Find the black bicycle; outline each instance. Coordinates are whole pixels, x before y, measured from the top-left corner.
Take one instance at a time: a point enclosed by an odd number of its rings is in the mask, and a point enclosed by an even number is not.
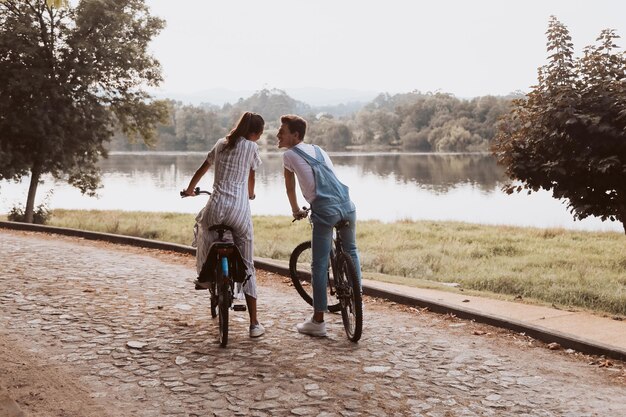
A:
[[[232,240],[226,238],[227,231],[232,233],[232,228],[224,224],[211,225],[208,230],[217,232],[218,238],[211,245],[200,275],[195,283],[196,290],[210,290],[210,309],[212,318],[219,317],[219,341],[221,347],[226,347],[228,342],[229,324],[229,312],[231,308],[235,311],[246,311],[246,305],[233,303],[236,291],[240,289],[247,278],[246,271],[240,252]],[[195,195],[204,194],[210,195],[212,193],[195,188]],[[181,190],[181,198],[186,196]]]
[[[362,292],[355,265],[350,255],[344,251],[339,231],[349,225],[349,221],[340,221],[334,226],[335,230],[333,242],[329,256],[329,267],[327,273],[327,296],[329,301],[328,306],[329,311],[334,312],[341,311],[344,327],[349,340],[356,342],[361,338],[363,321]],[[297,245],[290,257],[289,266],[291,279],[295,288],[300,295],[309,305],[313,305],[311,278],[312,247],[310,240]],[[303,207],[309,217],[310,209]],[[336,303],[330,301],[336,299]]]

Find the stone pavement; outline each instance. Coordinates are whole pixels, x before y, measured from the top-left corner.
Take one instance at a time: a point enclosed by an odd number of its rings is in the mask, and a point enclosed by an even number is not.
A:
[[[260,272],[259,315],[268,332],[260,339],[248,338],[246,313],[232,313],[230,342],[226,349],[218,348],[216,322],[209,317],[207,292],[193,290],[194,269],[191,258],[185,260],[156,251],[104,244],[71,238],[0,230],[0,329],[28,342],[30,351],[47,358],[52,365],[71,368],[94,399],[107,406],[115,416],[288,416],[366,416],[626,416],[626,386],[615,376],[624,369],[590,365],[584,356],[549,350],[529,338],[452,317],[391,305],[372,298],[366,299],[364,338],[356,345],[346,340],[339,316],[329,314],[330,335],[326,338],[311,338],[298,334],[293,326],[309,312],[307,306],[280,276]],[[14,400],[24,409],[20,398]]]
[[[569,311],[556,308],[468,295],[460,291],[447,291],[419,288],[365,279],[363,283],[364,293],[390,300],[396,301],[404,305],[423,307],[435,312],[447,314],[520,332],[548,343],[556,343],[561,346],[590,354],[603,355],[620,360],[626,360],[626,321],[619,317],[604,317],[581,311]],[[286,275],[289,274],[288,263],[269,259],[260,258],[255,261],[259,267]]]
[[[550,307],[487,298],[451,292],[409,287],[367,280],[366,284],[370,289],[384,291],[387,297],[401,296],[410,299],[418,299],[422,305],[435,305],[440,309],[444,308],[460,317],[477,319],[482,322],[510,329],[522,331],[528,335],[539,338],[544,341],[553,342],[588,353],[603,354],[617,359],[626,360],[626,320],[616,317],[603,317],[581,311],[571,311]]]

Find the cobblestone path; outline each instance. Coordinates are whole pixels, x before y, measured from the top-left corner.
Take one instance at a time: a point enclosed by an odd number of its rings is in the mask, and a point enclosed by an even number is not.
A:
[[[32,350],[54,364],[71,368],[96,400],[118,410],[113,415],[145,417],[158,416],[498,416],[626,416],[625,386],[611,382],[610,371],[586,364],[581,358],[529,345],[529,339],[449,317],[397,307],[371,299],[366,302],[364,338],[357,344],[347,342],[338,315],[329,315],[330,335],[326,338],[312,338],[297,334],[294,325],[306,316],[308,308],[281,276],[260,273],[259,316],[268,333],[258,340],[247,336],[247,313],[232,313],[229,346],[224,350],[217,345],[217,324],[208,314],[208,293],[193,290],[194,271],[192,258],[133,248],[119,247],[75,239],[0,231],[0,327],[28,342]],[[492,336],[476,329],[488,329]]]

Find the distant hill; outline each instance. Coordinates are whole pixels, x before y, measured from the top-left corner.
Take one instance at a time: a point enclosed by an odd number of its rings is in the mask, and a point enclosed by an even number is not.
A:
[[[346,89],[330,89],[310,87],[303,87],[301,88],[294,88],[280,89],[287,93],[290,97],[314,107],[335,106],[340,104],[359,103],[366,103],[372,101],[380,92]],[[186,104],[198,105],[207,103],[222,106],[227,103],[233,104],[237,102],[241,99],[246,99],[254,94],[257,90],[234,90],[222,88],[214,88],[191,93],[180,93],[168,91],[161,91],[153,93],[155,97],[161,99],[171,99],[182,102]]]
[[[286,88],[284,89],[289,96],[315,107],[333,106],[341,104],[345,104],[357,102],[361,102],[366,103],[371,101],[381,92],[356,90],[350,89],[330,89],[307,87],[301,88]]]
[[[255,92],[255,90],[233,90],[221,88],[215,88],[191,93],[183,93],[171,91],[162,91],[154,92],[153,95],[159,99],[170,99],[181,102],[185,104],[198,105],[207,103],[222,106],[227,103],[236,103],[239,99],[251,97]]]

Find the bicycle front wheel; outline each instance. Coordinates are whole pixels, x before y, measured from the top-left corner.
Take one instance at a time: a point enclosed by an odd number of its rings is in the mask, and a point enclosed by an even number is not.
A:
[[[342,319],[347,336],[350,341],[356,342],[361,338],[363,322],[362,293],[355,266],[350,256],[342,252],[337,255],[337,275],[335,279],[337,290],[337,295],[340,301]]]
[[[307,241],[298,245],[293,251],[290,257],[289,267],[291,279],[294,287],[300,295],[309,305],[313,305],[313,289],[311,283],[311,266],[312,258],[311,241]],[[340,303],[335,301],[334,295],[335,291],[332,285],[332,272],[331,263],[329,259],[328,275],[326,291],[327,291],[328,309],[332,312],[338,312],[340,309]]]

